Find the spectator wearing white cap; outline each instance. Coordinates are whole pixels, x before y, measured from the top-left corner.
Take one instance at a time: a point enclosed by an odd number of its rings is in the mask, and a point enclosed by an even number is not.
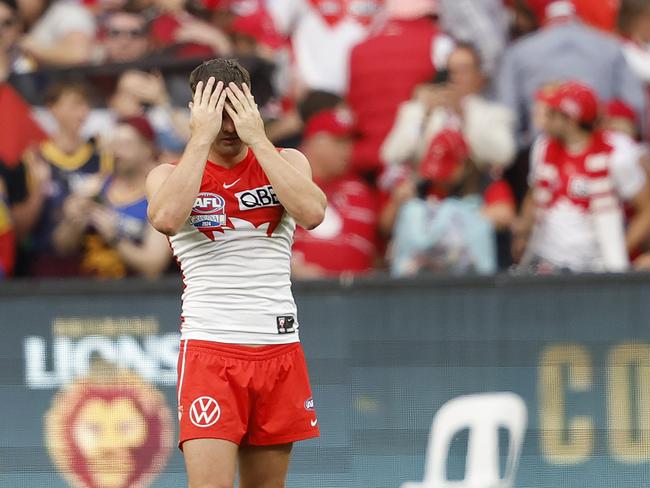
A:
[[[620,98],[640,114],[644,108],[645,98],[642,85],[628,66],[619,42],[615,39],[582,23],[576,18],[573,3],[567,0],[527,0],[537,15],[542,28],[538,31],[521,39],[506,50],[496,83],[499,99],[516,112],[522,114],[519,129],[522,145],[531,144],[533,136],[530,121],[534,95],[539,88],[550,81],[573,79],[581,80],[594,87],[599,97],[606,100]]]
[[[95,17],[84,5],[73,0],[52,1],[44,14],[34,25],[20,43],[20,48],[40,65],[61,66],[77,65],[90,62],[94,52],[97,26]]]

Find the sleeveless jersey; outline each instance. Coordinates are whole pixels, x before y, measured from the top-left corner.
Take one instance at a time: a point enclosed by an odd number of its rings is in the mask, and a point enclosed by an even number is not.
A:
[[[246,344],[278,344],[298,341],[296,306],[291,292],[290,273],[290,259],[295,223],[279,202],[267,177],[250,148],[243,161],[229,169],[207,161],[200,189],[190,216],[180,231],[169,239],[181,269],[184,283],[181,334],[184,339]]]

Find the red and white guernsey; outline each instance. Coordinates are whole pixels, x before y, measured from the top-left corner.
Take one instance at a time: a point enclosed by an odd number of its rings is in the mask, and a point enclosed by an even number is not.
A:
[[[547,262],[579,272],[586,271],[623,271],[628,265],[624,239],[623,202],[633,199],[645,184],[647,176],[639,163],[641,147],[624,134],[596,132],[590,147],[584,153],[575,155],[567,153],[558,141],[542,137],[534,145],[531,160],[531,184],[537,209],[536,222],[531,243],[533,255]]]
[[[298,342],[296,307],[291,291],[290,274],[290,259],[295,223],[279,202],[267,177],[250,148],[245,159],[230,169],[207,161],[199,193],[188,220],[177,234],[170,238],[172,249],[180,265],[185,285],[183,295],[181,336],[183,340],[202,340],[241,344],[276,344]]]

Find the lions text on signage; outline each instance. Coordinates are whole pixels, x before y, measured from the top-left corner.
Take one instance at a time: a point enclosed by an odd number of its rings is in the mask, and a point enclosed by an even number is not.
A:
[[[279,206],[280,203],[271,185],[263,186],[248,190],[243,191],[235,194],[239,204],[239,209],[243,211],[256,209],[257,208]]]
[[[211,230],[220,228],[226,224],[225,201],[221,196],[213,193],[205,192],[201,192],[197,197],[189,219],[189,222],[198,229]]]
[[[26,336],[23,343],[25,359],[25,381],[29,389],[37,389],[56,388],[88,374],[93,360],[98,358],[123,368],[132,370],[148,381],[165,386],[173,386],[176,381],[176,365],[179,347],[179,333],[160,334],[158,320],[151,317],[95,317],[91,318],[56,318],[52,326],[52,339],[40,336]]]
[[[203,396],[194,400],[191,405],[189,414],[191,422],[196,426],[202,428],[209,427],[217,423],[220,417],[221,413],[220,407],[218,403],[214,398],[207,396]]]

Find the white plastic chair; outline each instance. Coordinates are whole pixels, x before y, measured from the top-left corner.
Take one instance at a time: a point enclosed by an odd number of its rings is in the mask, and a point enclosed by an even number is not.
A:
[[[449,401],[440,408],[433,421],[427,449],[424,480],[420,483],[412,482],[402,484],[401,488],[509,488],[513,486],[527,425],[527,408],[521,397],[511,392],[501,392],[461,396]],[[453,436],[463,429],[469,429],[469,435],[465,475],[464,480],[447,480],[446,468],[450,446]],[[499,474],[499,428],[506,428],[509,433],[509,443],[508,454],[503,479]]]

